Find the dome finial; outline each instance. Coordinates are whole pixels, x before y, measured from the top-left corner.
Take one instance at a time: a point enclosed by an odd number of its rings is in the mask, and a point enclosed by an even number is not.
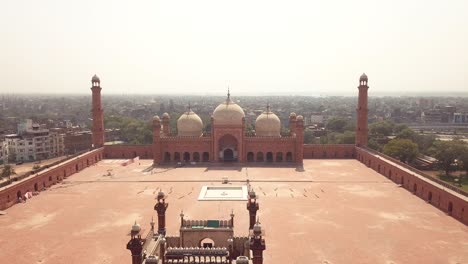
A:
[[[188,107],[188,111],[190,114],[191,110],[191,104],[189,101]]]
[[[267,112],[270,112],[270,105],[268,100],[267,103]]]
[[[227,99],[230,100],[230,88],[228,84],[228,88]]]

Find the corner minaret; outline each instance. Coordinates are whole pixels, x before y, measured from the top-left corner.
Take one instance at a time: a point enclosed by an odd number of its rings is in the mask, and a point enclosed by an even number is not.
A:
[[[360,77],[358,89],[359,89],[358,104],[356,111],[357,111],[357,122],[355,140],[355,144],[358,146],[366,147],[368,143],[368,84],[368,79],[367,75],[363,73]]]
[[[105,141],[104,137],[105,133],[104,128],[104,124],[103,111],[101,101],[101,92],[102,88],[100,86],[100,78],[95,74],[92,78],[92,88],[91,86],[92,94],[92,114],[93,118],[92,137],[92,141],[93,147],[102,147]]]

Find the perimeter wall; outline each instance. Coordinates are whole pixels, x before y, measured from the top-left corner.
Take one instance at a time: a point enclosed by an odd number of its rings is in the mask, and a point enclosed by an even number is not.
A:
[[[449,184],[428,175],[406,164],[373,150],[356,147],[357,159],[370,168],[385,176],[394,182],[411,192],[415,195],[431,204],[464,224],[468,225],[468,193]]]
[[[22,197],[24,200],[24,195],[28,192],[40,192],[61,181],[71,175],[102,160],[103,156],[103,148],[99,148],[70,159],[59,164],[13,183],[4,187],[0,188],[0,210],[3,210],[17,203],[18,201],[18,197]]]

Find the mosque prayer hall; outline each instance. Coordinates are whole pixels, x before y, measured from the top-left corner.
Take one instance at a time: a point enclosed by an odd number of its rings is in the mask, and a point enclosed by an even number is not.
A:
[[[212,112],[209,131],[205,131],[203,121],[190,107],[178,118],[176,131],[170,130],[171,116],[165,113],[152,119],[153,142],[147,145],[106,144],[101,81],[96,75],[91,78],[92,149],[0,188],[0,263],[102,263],[163,264],[186,263],[237,264],[351,263],[366,264],[435,263],[468,263],[468,193],[368,147],[368,77],[364,74],[359,77],[357,91],[355,143],[335,145],[319,144],[304,144],[304,119],[301,114],[291,113],[287,124],[283,124],[269,105],[256,119],[254,133],[246,132],[244,109],[232,97],[229,91],[225,99]],[[35,194],[25,202],[21,198],[30,193]],[[282,133],[281,126],[289,128],[287,133]]]

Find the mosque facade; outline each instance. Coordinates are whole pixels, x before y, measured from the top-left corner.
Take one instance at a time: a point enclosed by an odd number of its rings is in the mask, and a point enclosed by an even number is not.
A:
[[[142,158],[153,158],[155,164],[162,164],[183,162],[188,163],[209,162],[213,163],[222,162],[257,162],[302,164],[303,156],[304,119],[302,115],[290,114],[289,119],[289,134],[281,134],[281,121],[268,105],[266,110],[256,118],[254,135],[246,133],[245,120],[245,113],[241,106],[231,99],[231,95],[228,90],[227,98],[214,109],[211,118],[211,131],[203,131],[204,124],[201,118],[190,108],[180,116],[177,122],[177,133],[171,131],[170,122],[171,116],[167,113],[153,118],[153,143],[150,149],[142,146],[136,147],[126,146],[126,154],[121,157],[130,158],[138,156]],[[103,124],[103,113],[100,96],[100,79],[96,76],[92,77],[93,108],[93,146],[98,147],[103,146],[104,141]],[[114,149],[115,153],[107,153],[107,157],[112,158],[123,150]]]

